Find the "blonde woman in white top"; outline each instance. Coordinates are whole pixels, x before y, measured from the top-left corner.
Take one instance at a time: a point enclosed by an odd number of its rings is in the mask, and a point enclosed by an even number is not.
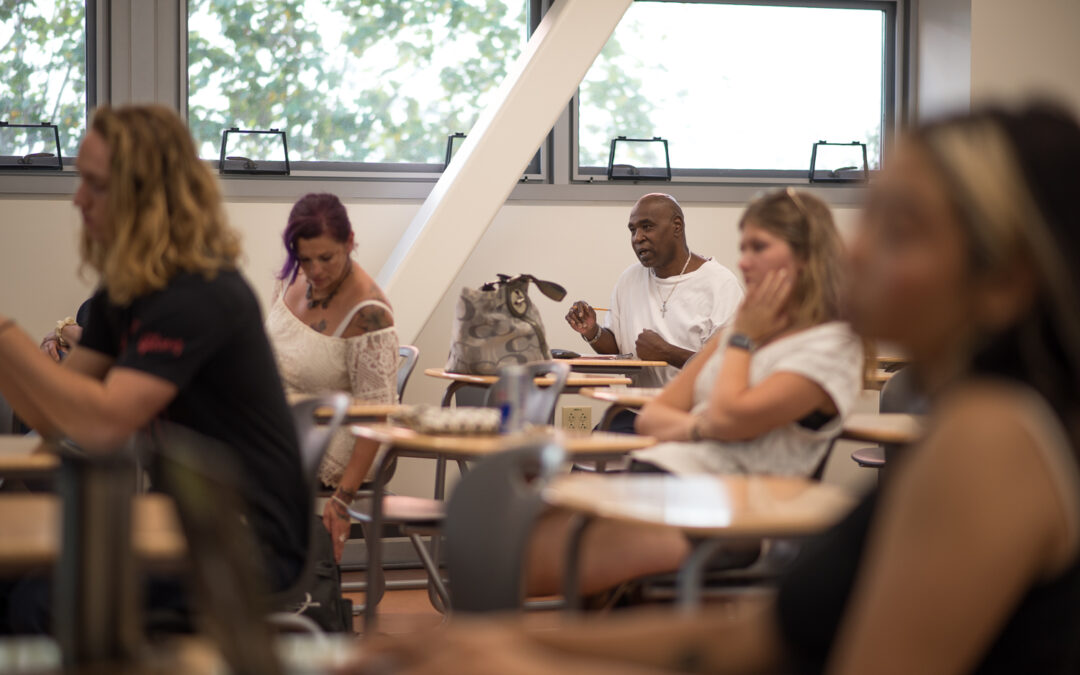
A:
[[[861,341],[840,318],[841,258],[843,248],[828,207],[814,196],[789,189],[761,197],[748,207],[740,222],[740,268],[747,287],[747,297],[731,326],[709,343],[637,418],[637,431],[669,442],[635,454],[637,470],[657,469],[673,473],[767,473],[810,476],[818,466],[861,390],[864,355]]]
[[[631,471],[811,474],[820,461],[861,389],[863,351],[860,341],[839,318],[843,247],[827,205],[811,195],[790,190],[771,193],[751,203],[741,219],[740,266],[748,292],[732,323],[689,362],[637,419],[637,431],[668,442],[634,454]],[[581,590],[592,594],[639,576],[676,570],[690,550],[684,537],[678,532],[603,521],[590,528],[582,543]],[[558,592],[562,584],[562,562],[569,516],[554,510],[542,518],[530,548],[528,588],[534,594]]]
[[[293,206],[283,238],[288,257],[280,274],[281,286],[267,317],[267,332],[273,345],[281,377],[288,394],[317,394],[332,391],[348,391],[357,399],[372,403],[395,403],[399,343],[390,306],[378,285],[351,257],[355,239],[345,208],[337,197],[329,194],[307,194]],[[340,560],[351,522],[344,506],[351,503],[373,464],[378,446],[373,441],[355,440],[343,429],[334,436],[318,473],[323,484],[335,488],[334,498],[327,501],[322,519],[332,537],[336,559]]]

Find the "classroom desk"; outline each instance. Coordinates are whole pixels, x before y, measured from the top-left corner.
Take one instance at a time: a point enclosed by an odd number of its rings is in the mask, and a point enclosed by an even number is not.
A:
[[[61,513],[59,500],[55,495],[38,493],[13,493],[0,496],[0,563],[0,571],[7,573],[18,573],[53,564],[58,558],[61,536]],[[186,546],[173,501],[169,497],[159,494],[146,494],[135,497],[133,518],[133,541],[136,553],[142,561],[155,568],[173,568],[184,558]]]
[[[586,474],[573,474],[557,479],[543,490],[543,498],[548,504],[578,513],[579,521],[572,531],[567,551],[565,602],[570,609],[579,605],[578,579],[581,541],[588,526],[600,518],[640,525],[673,528],[683,532],[692,542],[692,551],[678,573],[679,605],[684,612],[696,609],[700,601],[701,576],[708,560],[724,542],[799,537],[816,534],[839,520],[855,503],[853,497],[839,487],[799,477],[715,475],[680,476],[653,474],[624,474],[601,476]]]
[[[144,674],[222,675],[231,672],[224,655],[212,636],[204,634],[179,634],[166,637],[162,636],[142,646],[133,660],[64,667],[59,643],[52,636],[34,635],[0,636],[0,674],[9,672],[64,675],[98,675],[105,673]],[[340,673],[357,662],[362,653],[358,648],[354,635],[342,633],[336,634],[281,633],[273,636],[272,649],[285,673],[302,673],[309,675]]]
[[[380,421],[384,420],[388,417],[405,412],[409,406],[398,404],[373,404],[353,401],[347,409],[344,421],[348,423],[360,423]],[[333,412],[329,406],[315,409],[316,420],[323,421],[329,420]]]
[[[889,381],[896,373],[896,371],[891,371],[879,368],[869,375],[868,380],[865,384],[865,389],[872,390],[881,391],[885,383]]]
[[[454,393],[463,386],[491,387],[499,379],[494,375],[477,375],[454,373],[449,372],[441,368],[429,368],[424,371],[425,375],[434,378],[448,380],[449,384],[442,400],[443,407],[448,407],[453,399]],[[630,378],[619,375],[591,375],[580,373],[571,373],[568,378],[564,387],[564,393],[575,393],[584,387],[600,387],[632,384]],[[554,378],[546,377],[539,377],[534,380],[540,386],[546,386],[552,382]]]
[[[0,435],[0,479],[44,475],[52,473],[59,465],[59,457],[48,449],[46,445],[40,437],[17,435]]]
[[[844,422],[840,437],[842,439],[888,445],[906,445],[917,441],[921,437],[925,420],[921,415],[890,413],[880,413],[876,414],[852,414]]]
[[[655,398],[661,392],[663,388],[634,388],[626,389],[604,388],[582,388],[578,393],[582,396],[596,400],[607,402],[611,404],[605,411],[598,428],[607,431],[616,415],[625,410],[637,410]]]
[[[909,361],[906,357],[901,356],[879,355],[876,358],[877,367],[887,372],[894,372],[908,365]]]
[[[379,597],[369,589],[378,588],[381,571],[381,542],[383,522],[383,502],[389,470],[399,456],[464,460],[477,459],[541,438],[549,438],[561,444],[570,457],[583,460],[604,460],[622,456],[634,450],[650,447],[657,442],[653,437],[600,432],[592,433],[570,433],[549,428],[510,435],[432,435],[386,424],[367,425],[355,425],[350,428],[354,436],[376,441],[389,447],[376,466],[371,507],[371,533],[368,537],[367,586],[369,590],[365,605],[365,634],[373,636],[376,626],[376,609]],[[445,495],[445,461],[437,465],[434,495],[435,500],[443,500]],[[438,561],[438,537],[432,537],[432,559]]]
[[[631,374],[636,373],[647,367],[661,368],[670,365],[664,361],[632,359],[613,359],[600,356],[583,356],[578,358],[560,360],[571,366],[573,372],[608,375],[613,374]]]

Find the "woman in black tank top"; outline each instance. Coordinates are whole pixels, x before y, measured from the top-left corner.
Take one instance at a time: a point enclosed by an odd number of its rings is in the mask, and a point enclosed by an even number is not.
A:
[[[854,326],[866,337],[900,344],[912,360],[913,373],[933,404],[923,441],[893,461],[885,487],[868,495],[842,523],[807,546],[775,598],[681,618],[668,611],[636,613],[529,635],[498,625],[447,631],[439,641],[394,647],[418,673],[456,662],[469,673],[630,672],[633,664],[695,672],[965,673],[984,672],[1065,673],[1080,670],[1080,474],[1076,453],[1080,388],[1080,184],[1080,126],[1066,114],[1046,105],[1016,111],[988,110],[924,127],[903,142],[874,183],[852,248],[853,280],[847,301]]]

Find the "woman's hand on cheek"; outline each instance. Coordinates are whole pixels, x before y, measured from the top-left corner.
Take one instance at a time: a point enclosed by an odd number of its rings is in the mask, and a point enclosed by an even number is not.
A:
[[[736,316],[734,327],[735,332],[745,334],[755,343],[781,332],[788,327],[790,322],[786,310],[793,286],[791,271],[784,269],[769,271],[761,281],[750,289]]]

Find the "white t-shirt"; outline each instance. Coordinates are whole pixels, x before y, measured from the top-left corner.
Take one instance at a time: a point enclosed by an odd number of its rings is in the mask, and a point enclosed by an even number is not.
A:
[[[630,353],[637,357],[635,346],[637,338],[644,329],[652,329],[669,343],[696,353],[702,349],[709,339],[732,319],[743,298],[743,290],[735,276],[729,269],[710,258],[695,271],[662,279],[655,277],[650,269],[635,263],[622,272],[612,294],[611,305],[602,325],[614,334],[620,353]],[[661,387],[678,373],[678,368],[669,366],[664,368],[647,368],[637,375],[634,385],[644,387]],[[662,316],[661,309],[666,298],[666,311]]]
[[[674,474],[717,473],[751,474],[757,473],[810,476],[841,429],[862,388],[863,374],[863,346],[859,339],[844,322],[828,322],[777,340],[755,351],[751,357],[749,385],[754,387],[775,373],[788,372],[804,376],[822,387],[840,412],[817,430],[793,422],[748,441],[669,442],[633,454],[634,458],[650,462]],[[706,408],[709,395],[718,377],[730,334],[730,329],[721,339],[721,344],[699,373],[694,385],[692,413],[699,414]]]

